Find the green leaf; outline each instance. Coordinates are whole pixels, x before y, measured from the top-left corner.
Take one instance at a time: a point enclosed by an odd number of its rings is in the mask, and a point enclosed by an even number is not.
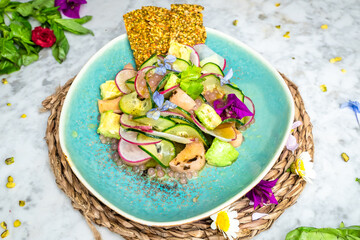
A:
[[[10,0],[0,0],[0,8],[4,8],[5,7],[9,4]]]
[[[186,92],[191,98],[196,99],[202,92],[204,87],[201,81],[182,81],[180,84],[180,88]]]
[[[31,52],[29,53],[24,49],[20,49],[20,51],[18,52],[20,52],[23,65],[27,66],[28,65],[35,61],[37,61],[39,57],[38,54],[38,53]]]
[[[31,15],[33,11],[33,7],[31,3],[27,2],[28,3],[23,3],[21,4],[16,7],[16,11],[21,15],[25,17]]]
[[[18,50],[14,44],[15,43],[11,40],[0,38],[0,56],[10,61],[16,65],[21,66],[21,58],[19,53]]]
[[[13,72],[18,71],[20,68],[20,66],[18,66],[15,64],[7,60],[1,59],[0,60],[0,75],[3,74],[9,74]]]
[[[59,7],[50,7],[52,8],[47,8],[42,10],[40,15],[46,17],[47,20],[57,19],[61,18],[61,15],[59,11],[58,10]]]
[[[54,21],[60,25],[64,30],[71,32],[75,34],[79,34],[80,35],[85,34],[89,34],[94,35],[94,33],[90,30],[84,27],[80,24],[75,21],[77,20],[71,19],[55,19]]]
[[[92,18],[92,16],[84,16],[84,17],[76,19],[72,19],[77,23],[82,24],[89,22]]]
[[[16,37],[27,43],[32,44],[31,39],[31,30],[22,23],[17,21],[11,21],[10,26],[11,31],[10,34],[10,38]]]
[[[54,0],[35,0],[32,2],[32,6],[36,9],[42,9],[47,8],[54,7]]]
[[[358,181],[356,182],[360,183],[360,178],[356,178],[355,181]]]
[[[4,14],[1,10],[0,12],[0,24],[3,23],[4,23]]]
[[[43,24],[44,23],[47,21],[47,18],[45,14],[40,14],[38,15],[34,15],[33,17],[41,23]]]
[[[57,25],[56,23],[52,23],[51,28],[54,32],[54,34],[56,38],[57,39],[55,43],[52,47],[52,53],[55,59],[60,63],[62,63],[66,58],[67,54],[69,50],[69,44],[62,28]]]

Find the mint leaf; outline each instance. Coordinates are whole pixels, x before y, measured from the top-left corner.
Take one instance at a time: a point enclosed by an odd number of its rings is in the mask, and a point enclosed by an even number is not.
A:
[[[0,8],[4,8],[5,7],[9,4],[10,0],[0,0]]]
[[[21,67],[9,61],[4,59],[0,59],[0,74],[9,74],[13,72],[18,71],[20,68]]]
[[[25,17],[26,17],[32,14],[33,9],[33,5],[31,3],[27,2],[28,3],[23,3],[17,6],[15,10],[21,15]]]
[[[56,38],[57,39],[55,43],[52,47],[52,53],[55,59],[60,63],[62,63],[66,58],[67,54],[69,50],[69,44],[62,28],[60,27],[55,23],[54,22],[51,26],[51,28],[54,32],[54,34]]]
[[[82,24],[89,22],[92,18],[92,16],[84,16],[84,17],[76,19],[72,19],[77,23]]]
[[[35,0],[32,2],[32,6],[36,9],[40,9],[53,7],[54,5],[54,0]]]
[[[90,30],[84,27],[73,19],[55,19],[54,21],[57,23],[65,30],[79,35],[88,34],[94,35],[94,33]]]
[[[360,178],[356,178],[355,181],[358,181],[356,182],[360,183]]]
[[[14,44],[15,43],[11,40],[0,38],[0,56],[10,61],[16,65],[19,66],[21,65],[21,58],[19,52],[18,54],[18,50]]]
[[[37,61],[39,57],[38,54],[38,53],[31,52],[29,53],[24,49],[20,49],[19,52],[21,55],[22,63],[25,67],[26,66],[30,64],[35,61]]]

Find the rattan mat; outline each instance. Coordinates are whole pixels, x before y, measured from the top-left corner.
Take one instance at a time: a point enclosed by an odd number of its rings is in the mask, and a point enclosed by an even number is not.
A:
[[[129,220],[121,216],[101,202],[89,192],[87,188],[79,181],[72,171],[65,158],[60,147],[58,131],[60,115],[63,103],[67,93],[74,79],[70,79],[63,87],[57,89],[56,93],[46,98],[42,103],[45,111],[51,111],[47,124],[46,137],[46,141],[48,145],[49,151],[50,164],[55,175],[57,185],[71,199],[73,207],[81,212],[92,230],[96,240],[100,240],[101,237],[92,223],[106,227],[112,231],[121,235],[126,239],[155,239],[178,240],[189,239],[193,240],[204,239],[216,240],[217,239],[224,239],[221,233],[210,228],[211,221],[210,218],[191,223],[173,227],[152,227],[143,225]],[[298,139],[299,147],[294,154],[285,148],[282,152],[276,163],[264,178],[264,180],[270,180],[278,178],[277,185],[272,189],[279,203],[278,205],[268,205],[254,210],[246,197],[242,197],[230,206],[238,212],[237,218],[240,222],[240,231],[238,234],[238,239],[249,239],[263,231],[267,230],[273,223],[286,209],[294,204],[302,191],[306,183],[304,180],[296,175],[286,171],[294,160],[301,152],[308,151],[313,158],[314,146],[312,132],[312,126],[309,116],[305,110],[303,101],[297,89],[297,86],[283,75],[282,75],[292,94],[295,104],[295,120],[300,120],[304,124],[297,128],[293,134]],[[253,222],[251,216],[255,211],[270,214]]]

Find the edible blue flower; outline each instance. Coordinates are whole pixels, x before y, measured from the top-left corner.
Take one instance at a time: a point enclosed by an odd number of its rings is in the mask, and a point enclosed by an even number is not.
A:
[[[159,119],[161,111],[165,111],[169,109],[174,109],[178,106],[177,105],[167,100],[164,103],[164,95],[161,94],[157,91],[155,91],[153,95],[153,100],[157,106],[157,108],[154,108],[148,111],[146,115],[148,118],[152,118],[155,120]]]
[[[167,55],[164,59],[164,65],[159,59],[158,62],[158,66],[155,70],[155,73],[161,75],[165,75],[167,70],[172,70],[171,64],[175,62],[176,61],[176,57],[172,55]]]
[[[228,73],[222,78],[220,79],[221,85],[222,86],[225,84],[230,84],[230,80],[233,76],[233,71],[231,68]]]
[[[340,108],[345,108],[347,107],[352,109],[355,115],[357,122],[360,128],[360,126],[359,120],[357,114],[360,113],[360,103],[356,101],[353,101],[349,100],[348,102],[341,104]]]

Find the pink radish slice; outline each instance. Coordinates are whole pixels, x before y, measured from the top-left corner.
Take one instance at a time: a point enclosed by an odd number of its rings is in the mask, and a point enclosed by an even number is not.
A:
[[[249,126],[247,125],[251,124],[254,119],[255,115],[255,108],[254,104],[250,98],[246,96],[244,98],[244,102],[245,104],[248,108],[253,114],[253,116],[252,116],[246,121],[244,125],[242,125],[242,127]]]
[[[147,72],[151,69],[156,68],[155,66],[148,66],[138,71],[134,82],[135,88],[136,91],[139,96],[145,98],[149,98],[150,96],[147,88],[146,81],[145,77]]]
[[[161,116],[165,116],[163,117],[170,116],[176,116],[186,118],[185,116],[179,113],[177,113],[169,111],[162,111],[161,114]]]
[[[119,135],[120,133],[121,138],[129,143],[137,145],[146,145],[155,144],[161,142],[161,141],[162,140],[158,139],[143,141],[138,141],[137,138],[138,133],[133,131],[126,131],[125,129],[121,127],[120,130]]]
[[[156,73],[155,72],[155,68],[154,70],[148,71],[145,76],[145,80],[147,80],[149,84],[151,91],[154,92],[165,75],[160,75]]]
[[[129,143],[126,141],[122,139],[120,139],[118,146],[118,152],[120,156],[125,162],[126,164],[134,166],[143,164],[144,163],[151,159],[151,156],[150,156],[142,150],[136,145]]]
[[[223,64],[222,70],[223,72],[225,68],[227,63],[225,57],[224,59],[224,63]]]
[[[125,65],[124,68],[125,69],[134,70],[134,68],[132,64],[130,63],[129,63]]]
[[[120,71],[119,71],[116,76],[115,79],[116,86],[118,87],[119,91],[123,93],[123,94],[127,94],[131,92],[131,91],[126,85],[126,80],[130,79],[131,78],[136,76],[137,74],[138,73],[134,70],[128,69],[124,69]]]
[[[165,98],[169,98],[173,90],[177,89],[180,85],[176,85],[166,90],[160,92],[160,94],[163,94]]]
[[[194,48],[188,45],[185,46],[188,47],[191,51],[190,56],[190,60],[195,66],[199,67],[200,65],[200,59],[198,54]]]
[[[208,62],[212,62],[220,66],[221,69],[224,70],[226,66],[226,62],[225,58],[224,58],[215,52],[205,44],[198,44],[193,47],[198,54],[200,61],[200,66],[202,66],[206,63]]]
[[[152,126],[142,125],[136,122],[131,120],[127,114],[122,114],[120,118],[120,124],[125,127],[138,129],[143,131],[147,131],[152,129]]]
[[[191,138],[180,137],[180,136],[170,134],[162,132],[154,131],[152,130],[150,130],[146,132],[154,136],[162,137],[171,141],[178,142],[178,143],[187,144],[191,143],[195,141],[195,139]]]
[[[191,117],[195,124],[204,132],[219,139],[220,140],[227,142],[230,142],[236,139],[236,137],[232,139],[225,138],[220,136],[216,134],[212,131],[207,129],[198,121],[194,115],[191,116]]]

